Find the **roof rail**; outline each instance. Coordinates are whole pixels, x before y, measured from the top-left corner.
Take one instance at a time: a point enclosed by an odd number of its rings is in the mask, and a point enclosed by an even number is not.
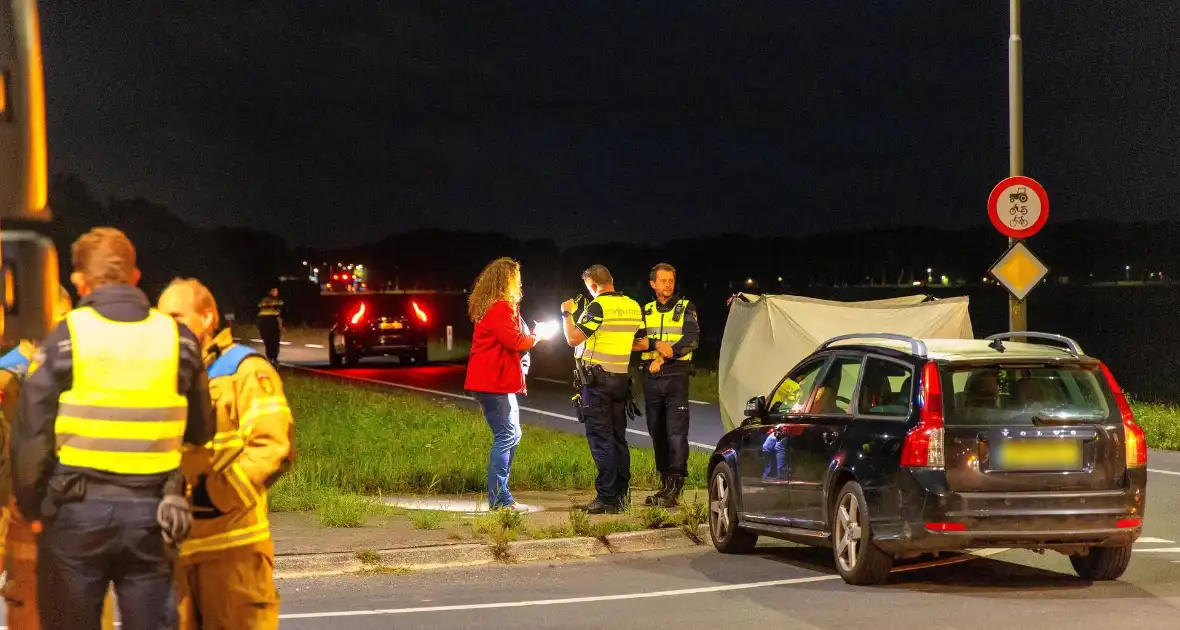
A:
[[[986,340],[1010,340],[1014,338],[1025,338],[1028,340],[1041,340],[1054,341],[1065,345],[1069,352],[1076,355],[1081,355],[1085,353],[1076,341],[1068,337],[1056,334],[1026,331],[1014,331],[1010,332],[998,333],[987,337]]]
[[[905,342],[910,344],[912,351],[918,358],[927,358],[927,349],[925,343],[918,339],[905,335],[889,333],[855,333],[837,336],[827,340],[820,345],[819,351],[827,348],[836,342],[854,339],[885,339]]]

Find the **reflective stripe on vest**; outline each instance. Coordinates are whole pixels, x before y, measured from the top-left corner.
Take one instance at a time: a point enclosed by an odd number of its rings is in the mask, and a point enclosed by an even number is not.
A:
[[[660,312],[658,303],[654,301],[647,304],[644,308],[644,320],[648,338],[654,337],[673,345],[682,339],[684,322],[689,304],[688,299],[682,299],[675,304],[673,308],[666,312]],[[641,354],[641,359],[645,361],[652,361],[659,355],[655,348],[651,349]],[[678,361],[691,362],[692,358],[692,352],[677,359]],[[675,321],[673,315],[677,307],[681,307],[682,313],[680,318]]]
[[[66,318],[72,346],[72,388],[61,394],[55,428],[58,458],[62,464],[122,474],[156,474],[170,471],[179,467],[187,416],[187,399],[178,392],[179,346],[178,323],[152,308],[146,320],[138,322],[116,322],[102,317],[92,307],[71,311]]]
[[[278,299],[268,297],[263,299],[259,304],[259,309],[258,316],[261,317],[269,316],[276,317],[280,315],[280,310],[283,306],[283,301]]]
[[[599,303],[603,312],[603,322],[586,341],[582,359],[585,363],[601,366],[607,372],[624,374],[628,372],[636,332],[642,327],[643,319],[639,305],[632,299],[622,295],[613,294],[598,296],[592,303]]]

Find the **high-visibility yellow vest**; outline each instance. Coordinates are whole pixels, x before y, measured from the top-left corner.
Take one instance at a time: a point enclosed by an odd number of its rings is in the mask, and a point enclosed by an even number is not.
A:
[[[597,297],[591,304],[597,303],[601,306],[603,313],[603,322],[587,340],[580,360],[588,364],[601,366],[604,370],[611,373],[624,374],[628,372],[632,350],[635,340],[636,333],[643,325],[642,312],[637,302],[630,298],[620,294],[605,294]]]
[[[653,301],[644,306],[644,320],[648,338],[656,338],[672,345],[680,341],[683,336],[684,319],[689,305],[688,299],[681,299],[668,312],[660,312],[658,302]],[[654,346],[641,354],[641,359],[645,361],[652,361],[659,355]],[[690,352],[677,360],[690,363],[692,359],[692,353]]]
[[[146,320],[138,322],[119,322],[106,319],[89,306],[68,313],[66,319],[72,345],[72,388],[61,394],[55,428],[58,457],[61,464],[123,474],[156,474],[170,471],[179,467],[187,416],[187,399],[178,392],[179,346],[178,324],[171,318],[153,309]]]
[[[268,296],[259,302],[259,308],[258,317],[265,317],[269,316],[274,317],[280,316],[284,302],[280,299]]]

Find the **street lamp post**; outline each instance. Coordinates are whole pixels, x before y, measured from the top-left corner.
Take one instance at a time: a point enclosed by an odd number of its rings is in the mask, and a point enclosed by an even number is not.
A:
[[[1023,96],[1022,73],[1022,41],[1020,25],[1021,0],[1010,0],[1009,74],[1009,121],[1010,143],[1010,176],[1023,176],[1024,165],[1023,146]],[[1009,295],[1009,327],[1012,332],[1027,330],[1027,308],[1023,302]],[[1009,246],[1016,244],[1016,239],[1009,238]]]

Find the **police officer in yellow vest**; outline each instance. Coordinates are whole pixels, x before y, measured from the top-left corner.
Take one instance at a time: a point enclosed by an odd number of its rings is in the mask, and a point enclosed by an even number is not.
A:
[[[194,331],[203,345],[211,395],[215,403],[218,431],[211,445],[185,449],[181,468],[192,489],[193,531],[181,547],[177,582],[181,630],[195,630],[202,628],[266,630],[279,628],[279,598],[273,581],[274,548],[268,521],[267,489],[288,469],[294,458],[294,432],[292,416],[277,372],[263,356],[251,348],[235,343],[228,328],[216,333],[219,326],[217,306],[211,292],[197,280],[175,280],[160,296],[159,310],[170,315]]]
[[[643,337],[642,313],[637,302],[615,290],[613,277],[604,265],[593,265],[582,274],[584,284],[594,298],[577,322],[572,319],[576,300],[569,300],[561,305],[564,333],[571,348],[586,343],[579,362],[583,385],[581,399],[586,432],[590,450],[598,470],[596,485],[597,497],[584,508],[591,514],[622,512],[628,498],[630,475],[630,455],[626,439],[627,408],[631,401],[629,368],[632,350],[637,338]]]
[[[281,342],[281,337],[283,329],[282,311],[284,303],[280,298],[278,288],[272,288],[268,294],[259,302],[258,307],[257,325],[260,336],[263,340],[266,357],[273,364],[277,364]]]
[[[216,427],[199,346],[191,331],[154,309],[139,289],[134,247],[123,233],[112,228],[95,228],[72,244],[72,280],[82,301],[48,336],[32,362],[22,397],[21,413],[13,429],[14,489],[21,514],[44,525],[38,540],[38,594],[41,601],[41,622],[45,630],[91,630],[99,627],[104,594],[113,581],[124,630],[172,630],[177,624],[169,546],[187,536],[191,520],[179,470],[183,442],[202,446],[213,438]]]
[[[4,564],[6,575],[3,590],[6,606],[6,623],[11,630],[36,630],[41,628],[36,585],[37,561],[37,530],[41,523],[27,521],[20,512],[11,493],[11,459],[8,447],[11,424],[16,419],[22,383],[28,372],[30,362],[39,345],[36,341],[25,340],[0,359],[0,384],[4,446],[0,464],[0,503],[6,504],[4,534]],[[59,295],[55,307],[55,324],[63,319],[72,307],[70,296],[63,287],[59,287]],[[113,599],[108,592],[103,608],[102,630],[111,630],[114,626]]]
[[[695,305],[676,294],[676,270],[670,265],[661,262],[650,271],[649,282],[657,298],[644,307],[646,339],[636,342],[636,349],[645,351],[640,356],[645,373],[644,396],[648,427],[655,453],[656,466],[661,476],[662,489],[646,500],[645,504],[666,507],[677,507],[686,477],[689,448],[689,380],[693,370],[692,355],[699,342],[699,328]]]

